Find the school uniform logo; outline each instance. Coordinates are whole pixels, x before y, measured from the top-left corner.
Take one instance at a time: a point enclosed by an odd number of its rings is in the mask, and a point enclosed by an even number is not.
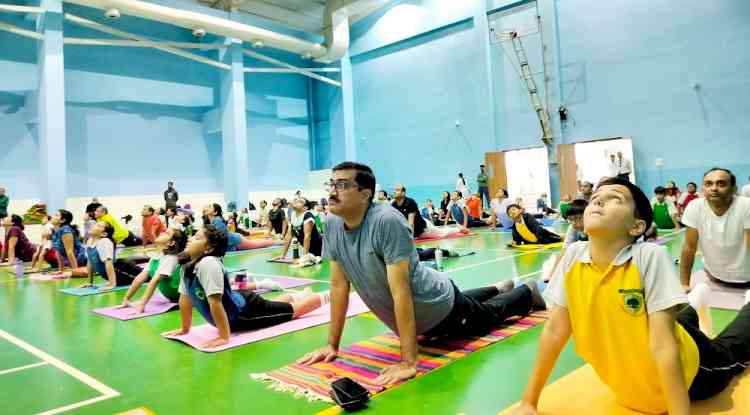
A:
[[[619,293],[621,297],[621,302],[620,304],[623,310],[629,314],[634,316],[639,314],[644,311],[644,290],[640,289],[620,289]]]
[[[201,300],[205,300],[206,298],[204,290],[203,291],[202,287],[196,287],[195,291],[196,297],[200,299]]]

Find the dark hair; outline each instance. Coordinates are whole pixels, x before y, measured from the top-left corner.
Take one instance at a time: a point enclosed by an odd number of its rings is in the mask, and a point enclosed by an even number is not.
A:
[[[583,215],[585,209],[588,205],[588,201],[581,199],[575,199],[569,203],[567,211],[563,214],[563,218],[567,219],[574,216],[578,216]]]
[[[506,214],[508,213],[510,209],[516,207],[514,208],[523,209],[521,206],[515,203],[508,205],[506,209]]]
[[[23,221],[22,217],[16,214],[12,214],[11,217],[12,226],[19,227],[22,231],[24,228]]]
[[[461,191],[457,190],[454,192],[456,192],[459,197],[459,198],[463,198],[463,195]]]
[[[503,193],[503,197],[507,198],[509,197],[508,194],[507,190],[503,188],[502,188],[498,190],[501,190]]]
[[[195,260],[191,260],[190,256],[184,251],[177,257],[180,264],[184,264],[185,273],[183,274],[188,278],[195,278],[194,270],[197,263],[207,256],[213,256],[219,258],[223,257],[226,252],[228,244],[228,238],[226,233],[221,231],[213,225],[207,224],[202,229],[206,238],[209,249],[209,251]]]
[[[458,174],[458,178],[459,177],[463,178],[463,175],[460,171]]]
[[[211,205],[214,211],[214,215],[217,216],[224,218],[223,217],[223,212],[222,208],[219,204],[215,203],[214,203]]]
[[[634,216],[638,219],[643,220],[645,223],[644,233],[650,228],[653,221],[653,212],[650,200],[640,188],[628,180],[617,178],[607,178],[599,183],[599,186],[612,185],[620,185],[626,187],[630,192],[635,205]],[[638,235],[636,239],[640,237],[642,235]]]
[[[187,242],[187,235],[183,232],[177,229],[172,229],[172,242],[174,242],[174,245],[163,250],[163,254],[168,255],[177,255],[185,250]]]
[[[87,204],[86,212],[91,214],[92,217],[94,213],[98,207],[102,206],[101,203],[95,202],[93,202],[88,205]]]
[[[480,168],[484,168],[486,166],[484,164],[480,164]]]
[[[107,235],[107,239],[108,239],[113,243],[113,247],[116,247],[116,243],[113,235],[115,231],[113,226],[110,224],[106,222],[102,222],[104,225],[104,231],[105,231]]]
[[[372,169],[368,166],[360,163],[347,161],[348,162],[343,162],[333,167],[332,172],[348,170],[355,170],[356,174],[354,180],[357,185],[361,188],[366,189],[371,191],[370,202],[372,202],[375,192],[376,179]]]
[[[686,186],[692,185],[697,188],[697,184],[694,182],[688,182]]]
[[[106,215],[108,213],[108,209],[103,205],[101,205],[97,207],[97,209],[101,208]]]
[[[666,194],[666,190],[665,188],[661,186],[657,186],[654,190],[654,193],[658,195],[662,194]]]
[[[729,170],[724,168],[718,167],[713,167],[704,173],[703,178],[710,173],[716,171],[721,171],[727,173],[730,177],[730,185],[733,187],[737,186],[736,185],[736,176]]]
[[[73,219],[73,215],[70,211],[63,209],[59,209],[58,212],[62,220],[60,227],[67,225],[73,229],[74,238],[78,238],[80,234],[76,225],[72,224]]]

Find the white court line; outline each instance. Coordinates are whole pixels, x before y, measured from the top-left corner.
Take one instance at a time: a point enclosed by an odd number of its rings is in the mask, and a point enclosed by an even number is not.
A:
[[[540,252],[535,250],[533,251],[526,251],[515,254],[489,260],[478,262],[479,263],[470,264],[460,267],[448,269],[444,271],[449,273],[473,268],[479,266],[491,263],[497,262],[511,258],[515,258],[516,257],[533,253],[537,253]]]
[[[50,410],[38,413],[37,415],[52,415],[78,408],[111,398],[120,395],[119,394],[115,395],[104,395],[94,398],[82,401],[72,404]]]
[[[44,361],[35,363],[10,369],[8,369],[0,371],[0,375],[17,372],[20,371],[31,368],[49,364],[48,362]]]
[[[96,390],[105,396],[95,399],[100,400],[115,397],[121,395],[117,391],[107,386],[88,375],[60,360],[0,329],[0,337],[8,341],[22,349],[34,355],[38,358],[59,369],[83,383]]]

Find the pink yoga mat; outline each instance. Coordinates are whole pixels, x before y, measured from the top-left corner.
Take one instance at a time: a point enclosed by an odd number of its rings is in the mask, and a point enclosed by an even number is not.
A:
[[[253,331],[233,333],[228,344],[217,348],[207,349],[200,346],[213,339],[219,334],[214,326],[207,324],[193,327],[188,334],[180,336],[168,336],[168,338],[182,342],[196,349],[206,352],[217,352],[267,339],[327,323],[330,321],[330,306],[325,306],[309,314],[282,324]],[[357,294],[351,294],[347,315],[349,317],[370,311]]]
[[[178,308],[178,304],[170,301],[160,293],[156,292],[146,306],[143,313],[134,314],[134,308],[132,307],[120,308],[117,306],[94,309],[92,312],[104,316],[124,321],[141,318],[164,313],[172,310]]]
[[[690,283],[691,287],[695,287],[695,285],[701,282],[707,282],[712,291],[710,299],[711,307],[723,309],[738,310],[742,308],[744,304],[744,298],[747,288],[737,288],[712,280],[706,273],[704,269],[692,273]]]
[[[470,236],[476,236],[476,233],[464,233],[458,231],[442,236],[438,237],[434,236],[430,237],[420,237],[415,239],[415,243],[419,243],[433,241],[451,239],[455,239]]]
[[[281,285],[283,289],[288,289],[300,287],[314,284],[318,282],[317,280],[301,278],[276,276],[268,278],[275,281]],[[266,289],[261,289],[259,290],[255,290],[256,293],[264,293],[270,291]],[[231,280],[232,289],[236,290],[237,286],[235,282]],[[260,280],[265,278],[260,276],[255,276],[254,279]],[[247,277],[253,277],[251,272]]]
[[[67,277],[64,277],[59,274],[53,274],[33,273],[29,275],[29,279],[37,281],[51,281],[67,279]]]

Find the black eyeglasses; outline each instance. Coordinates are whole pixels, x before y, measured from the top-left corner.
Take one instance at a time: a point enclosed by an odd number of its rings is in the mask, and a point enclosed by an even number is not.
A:
[[[331,191],[335,189],[337,191],[344,191],[351,188],[355,187],[361,189],[362,187],[357,184],[347,180],[334,180],[332,179],[325,183],[324,182],[324,187],[327,191]]]

